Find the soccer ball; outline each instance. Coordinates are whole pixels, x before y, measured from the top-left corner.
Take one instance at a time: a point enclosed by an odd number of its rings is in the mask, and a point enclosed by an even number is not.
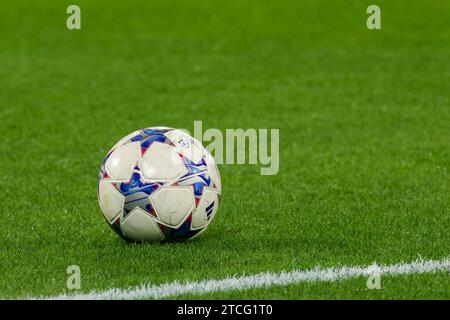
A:
[[[218,169],[212,155],[195,139],[181,130],[163,127],[153,127],[137,131],[123,138],[111,149],[103,161],[98,179],[98,200],[102,211],[108,223],[117,234],[126,240],[139,242],[148,241],[154,242],[165,240],[174,241],[190,239],[205,231],[215,216],[218,209],[221,190],[221,182]]]

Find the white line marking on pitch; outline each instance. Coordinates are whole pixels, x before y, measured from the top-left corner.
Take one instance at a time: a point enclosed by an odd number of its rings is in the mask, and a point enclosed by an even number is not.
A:
[[[115,288],[102,291],[94,291],[84,294],[65,294],[51,297],[39,297],[36,299],[140,299],[148,298],[159,299],[185,294],[200,294],[257,288],[268,287],[276,285],[287,285],[305,282],[328,282],[364,276],[368,277],[375,273],[382,275],[401,275],[431,273],[441,271],[450,271],[450,257],[440,261],[434,260],[417,260],[410,263],[401,263],[390,265],[378,265],[374,264],[366,267],[356,266],[348,266],[328,268],[316,267],[312,269],[303,271],[299,270],[277,273],[267,272],[248,276],[232,277],[219,280],[214,279],[190,282],[175,282],[156,285],[143,285],[126,289]]]

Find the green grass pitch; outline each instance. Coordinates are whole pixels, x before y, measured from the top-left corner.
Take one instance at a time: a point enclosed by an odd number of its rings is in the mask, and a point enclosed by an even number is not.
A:
[[[382,30],[366,29],[366,8],[372,1],[107,1],[75,1],[81,8],[82,30],[68,31],[65,24],[68,1],[18,1],[1,3],[0,50],[0,299],[68,293],[66,268],[73,264],[81,266],[81,292],[181,280],[198,280],[264,272],[348,265],[390,264],[422,258],[441,260],[450,254],[450,60],[449,3],[442,1],[377,1],[382,13]],[[261,176],[257,165],[220,165],[223,187],[221,207],[211,227],[198,239],[184,244],[127,245],[105,225],[96,198],[97,176],[102,159],[113,144],[129,132],[155,124],[192,129],[193,120],[202,120],[204,128],[280,128],[280,170],[276,176]],[[381,290],[367,290],[364,278],[181,297],[188,298],[450,298],[450,273],[384,277]]]

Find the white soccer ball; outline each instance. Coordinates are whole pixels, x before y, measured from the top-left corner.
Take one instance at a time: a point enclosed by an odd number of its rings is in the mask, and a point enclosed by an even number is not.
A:
[[[215,216],[218,208],[221,191],[221,182],[219,172],[213,157],[197,140],[181,130],[163,127],[141,129],[125,137],[114,146],[103,161],[98,179],[98,198],[101,209],[108,223],[116,233],[126,240],[137,241],[187,240],[197,236],[207,228]]]

